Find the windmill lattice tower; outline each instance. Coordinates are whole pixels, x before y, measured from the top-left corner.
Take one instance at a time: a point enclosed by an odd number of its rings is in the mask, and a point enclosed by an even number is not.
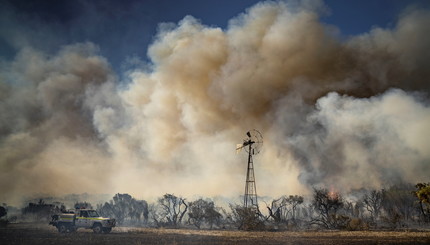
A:
[[[244,200],[244,207],[256,207],[258,210],[258,201],[256,184],[254,170],[253,159],[253,155],[259,154],[263,141],[262,136],[260,132],[254,129],[254,130],[249,131],[245,134],[249,137],[243,141],[243,144],[238,144],[236,149],[238,153],[243,147],[248,153],[247,173],[246,178]]]

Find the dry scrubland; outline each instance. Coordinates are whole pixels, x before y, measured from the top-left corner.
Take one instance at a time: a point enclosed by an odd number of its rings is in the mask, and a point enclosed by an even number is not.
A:
[[[54,227],[46,225],[20,224],[11,224],[6,228],[0,228],[0,244],[206,244],[204,245],[213,244],[430,244],[430,231],[358,231],[350,232],[346,231],[292,232],[288,231],[282,232],[254,232],[232,231],[218,231],[175,229],[131,228],[115,228],[111,234],[95,234],[90,230],[80,230],[76,233],[70,234],[60,234]]]

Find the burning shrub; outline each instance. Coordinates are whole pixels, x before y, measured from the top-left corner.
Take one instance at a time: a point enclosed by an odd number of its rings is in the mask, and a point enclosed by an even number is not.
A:
[[[342,196],[338,193],[334,192],[330,192],[326,189],[314,189],[313,202],[312,204],[317,213],[317,217],[313,218],[311,221],[312,224],[316,224],[328,229],[335,229],[345,227],[346,221],[344,217],[338,215],[338,211],[344,206],[344,202]]]

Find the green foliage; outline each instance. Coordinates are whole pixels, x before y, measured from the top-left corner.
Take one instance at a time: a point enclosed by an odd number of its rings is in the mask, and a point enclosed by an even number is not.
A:
[[[420,210],[422,215],[425,222],[430,222],[430,183],[419,183],[414,186],[418,189],[417,190],[412,192],[418,199],[420,206]]]
[[[418,190],[414,192],[417,197],[422,203],[430,205],[430,183],[419,183],[415,186]]]

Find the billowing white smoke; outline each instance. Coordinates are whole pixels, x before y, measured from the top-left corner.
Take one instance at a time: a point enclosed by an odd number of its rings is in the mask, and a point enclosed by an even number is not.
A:
[[[255,128],[262,132],[265,140],[262,153],[254,158],[258,192],[263,195],[304,194],[314,185],[329,185],[345,191],[362,187],[376,187],[400,181],[426,181],[429,175],[430,113],[428,98],[430,74],[426,66],[430,60],[430,13],[422,11],[411,11],[403,14],[394,30],[375,29],[368,33],[342,42],[335,37],[336,28],[319,23],[318,12],[308,6],[293,6],[283,2],[267,2],[258,4],[230,22],[228,30],[205,26],[189,15],[174,27],[163,25],[148,52],[152,62],[150,72],[146,69],[130,71],[127,86],[115,87],[116,78],[93,44],[78,44],[63,48],[55,57],[49,57],[30,49],[23,50],[11,64],[3,64],[1,73],[0,170],[1,199],[8,200],[36,193],[61,194],[76,192],[127,192],[142,198],[150,198],[168,192],[186,196],[239,196],[243,190],[246,166],[246,154],[235,155],[235,145],[243,139],[247,130]]]
[[[426,180],[428,172],[428,160],[430,156],[427,144],[429,135],[430,109],[412,96],[398,89],[388,91],[382,95],[364,99],[358,99],[333,93],[319,99],[316,104],[316,110],[308,115],[301,131],[285,140],[285,145],[294,151],[304,169],[299,178],[308,184],[323,184],[346,190],[353,188],[369,187],[378,188],[387,184],[394,184],[404,180],[413,182],[420,180]]]

